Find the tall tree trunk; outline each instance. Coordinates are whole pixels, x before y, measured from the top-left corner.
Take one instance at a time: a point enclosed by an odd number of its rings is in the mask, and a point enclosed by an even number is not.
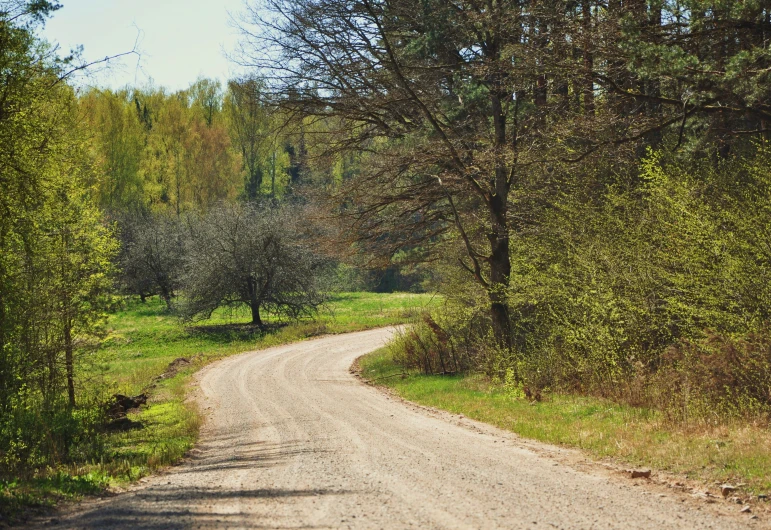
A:
[[[509,228],[507,215],[509,186],[510,187],[508,166],[502,154],[506,144],[506,116],[500,103],[507,95],[502,93],[492,96],[493,123],[495,135],[496,157],[494,192],[488,201],[491,226],[491,230],[488,236],[491,250],[489,261],[490,271],[490,279],[488,287],[488,295],[490,300],[491,316],[494,334],[500,345],[506,347],[511,346],[511,325],[506,296],[511,269],[509,250]]]
[[[595,111],[593,74],[594,60],[591,43],[593,37],[592,32],[592,17],[590,0],[584,0],[582,4],[582,19],[583,41],[583,62],[585,81],[584,79],[583,102],[584,111],[586,115],[593,115]]]
[[[538,52],[537,62],[539,70],[534,89],[534,102],[537,108],[546,106],[548,98],[547,82],[547,74],[544,65],[544,55],[549,44],[548,29],[545,19],[541,18],[537,23],[537,34],[534,38]]]
[[[176,153],[175,179],[176,193],[176,203],[175,207],[177,219],[181,214],[181,190],[180,167],[180,158],[179,153]]]
[[[652,2],[650,6],[650,10],[648,23],[651,34],[656,36],[660,33],[662,21],[662,7],[660,2]],[[647,88],[647,94],[654,97],[661,97],[661,82],[657,79],[653,79],[649,81]],[[655,100],[648,103],[648,111],[650,115],[660,118],[662,113],[661,104]],[[650,135],[649,143],[655,150],[660,146],[663,139],[662,131],[655,131]],[[659,63],[660,59],[655,62]]]
[[[74,380],[74,350],[72,336],[72,323],[69,317],[65,317],[64,326],[64,336],[65,358],[67,385],[69,406],[72,408],[76,407]]]
[[[5,347],[6,341],[5,337],[6,323],[6,311],[4,295],[2,288],[0,286],[0,411],[5,410],[6,400],[6,392],[10,387],[8,376],[9,368],[11,364],[8,358],[8,352]],[[5,278],[5,272],[0,264],[0,282]],[[1,243],[0,248],[4,248]]]
[[[509,234],[508,227],[505,221],[506,215],[506,198],[495,196],[492,201],[493,230],[489,236],[491,251],[489,262],[490,268],[490,280],[488,290],[493,330],[500,346],[507,347],[512,344],[510,316],[506,296],[511,270],[509,251]]]
[[[271,163],[271,199],[275,199],[276,195],[276,154],[275,150],[276,148],[274,144],[273,149]]]
[[[166,305],[168,310],[171,311],[172,309],[172,299],[173,295],[170,291],[166,286],[165,279],[160,282],[160,295]]]
[[[261,301],[258,296],[257,287],[257,282],[254,278],[249,278],[248,283],[249,301],[252,317],[252,324],[257,326],[262,327],[263,323],[261,319],[260,312]]]
[[[250,304],[251,311],[252,315],[252,324],[258,326],[262,327],[263,325],[260,314],[260,305],[259,301],[253,300]]]
[[[263,171],[262,166],[255,162],[254,162],[249,165],[249,176],[245,186],[246,194],[249,199],[255,199],[260,196],[263,179]]]

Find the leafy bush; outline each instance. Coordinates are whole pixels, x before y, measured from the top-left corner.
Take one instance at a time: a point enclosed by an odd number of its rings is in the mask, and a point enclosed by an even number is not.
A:
[[[390,346],[395,356],[396,362],[408,369],[418,370],[425,374],[443,374],[456,373],[469,367],[468,351],[463,349],[460,341],[441,327],[429,312],[424,312],[419,319],[406,331],[399,334]]]
[[[491,338],[489,321],[473,308],[485,306],[470,280],[452,277],[445,290],[446,304],[434,317],[449,334],[448,342],[463,352],[463,369],[480,370],[509,387],[591,393],[640,405],[671,409],[673,418],[769,413],[769,363],[771,282],[771,152],[761,145],[749,156],[717,162],[710,160],[684,162],[651,152],[635,174],[621,175],[604,171],[563,182],[548,204],[511,241],[512,270],[507,295],[513,332],[512,347],[502,347]],[[436,354],[421,351],[440,347],[424,323],[404,339],[402,359],[410,367],[435,366]]]
[[[771,412],[771,334],[758,332],[739,339],[717,334],[710,334],[704,339],[693,341],[685,340],[668,348],[662,358],[661,365],[652,377],[651,387],[657,398],[674,417],[681,420],[725,416],[741,416],[748,413],[763,414]]]

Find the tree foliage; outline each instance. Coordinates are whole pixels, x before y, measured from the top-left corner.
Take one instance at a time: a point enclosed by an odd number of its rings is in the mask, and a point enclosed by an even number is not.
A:
[[[762,401],[768,411],[767,376],[759,375],[745,397],[732,361],[760,374],[769,374],[767,352],[765,221],[767,146],[771,99],[770,10],[767,2],[617,0],[450,2],[444,0],[414,1],[265,0],[252,6],[245,28],[246,62],[269,74],[266,86],[281,112],[324,126],[314,148],[347,165],[345,179],[331,180],[333,212],[348,224],[356,251],[407,261],[432,260],[447,282],[448,308],[415,334],[410,347],[422,366],[444,366],[442,354],[458,353],[458,366],[483,368],[496,377],[542,387],[576,388],[609,394],[701,385],[710,399]],[[433,346],[441,353],[434,364],[425,362]],[[481,296],[486,297],[487,311],[480,310]]]
[[[84,133],[79,123],[74,93],[60,78],[65,67],[32,32],[35,23],[53,7],[48,2],[14,3],[12,10],[0,10],[0,208],[0,472],[64,460],[77,433],[78,377],[75,356],[98,336],[109,300],[111,261],[117,247],[111,230],[94,204],[89,185],[96,180]]]
[[[217,81],[203,78],[196,80],[188,89],[172,93],[156,88],[137,88],[114,91],[92,89],[79,97],[80,106],[94,137],[91,147],[104,177],[96,182],[101,206],[114,214],[171,211],[179,217],[187,211],[204,210],[218,202],[232,200],[238,197],[253,201],[267,195],[278,199],[289,193],[293,183],[298,182],[304,154],[304,143],[280,128],[281,121],[264,100],[259,77],[231,81],[224,91]]]
[[[681,146],[686,140],[697,149],[699,134],[685,135],[706,128],[712,131],[702,149],[717,145],[725,155],[725,136],[765,131],[768,95],[766,82],[769,60],[765,37],[768,30],[768,9],[761,3],[719,3],[706,9],[701,2],[592,1],[566,2],[552,0],[475,2],[417,1],[268,0],[252,7],[245,62],[270,73],[270,89],[286,112],[335,123],[327,132],[328,152],[364,152],[359,175],[346,185],[337,200],[358,232],[357,241],[386,256],[445,240],[448,233],[463,247],[458,262],[488,295],[493,332],[503,344],[513,344],[505,294],[511,278],[510,241],[529,226],[554,193],[553,171],[588,167],[601,161],[611,168],[628,166],[647,146]]]

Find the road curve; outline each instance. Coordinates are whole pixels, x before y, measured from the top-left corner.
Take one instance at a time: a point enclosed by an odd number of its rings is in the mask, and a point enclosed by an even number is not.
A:
[[[239,355],[211,365],[198,374],[198,400],[207,415],[200,442],[190,458],[167,473],[149,479],[130,492],[90,503],[56,521],[56,528],[162,529],[191,528],[389,528],[485,529],[490,528],[736,528],[757,527],[748,520],[720,516],[669,496],[661,497],[624,479],[578,468],[554,457],[560,450],[538,448],[503,431],[407,405],[359,382],[348,370],[355,358],[384,344],[392,330],[382,329],[327,337]]]

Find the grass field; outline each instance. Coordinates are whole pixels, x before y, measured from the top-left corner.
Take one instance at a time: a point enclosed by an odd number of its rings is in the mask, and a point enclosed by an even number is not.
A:
[[[208,320],[185,326],[157,299],[126,301],[124,308],[110,316],[107,324],[108,334],[99,352],[82,355],[78,395],[103,400],[115,393],[134,395],[144,392],[149,394],[148,405],[128,417],[145,425],[142,429],[103,435],[100,452],[56,469],[49,469],[30,480],[0,483],[0,519],[37,505],[51,505],[60,500],[99,492],[108,487],[119,487],[179,460],[196,441],[200,420],[198,412],[186,399],[187,385],[192,374],[205,364],[228,355],[295,341],[323,334],[347,332],[407,322],[423,309],[437,302],[433,295],[396,293],[386,294],[364,293],[339,293],[334,296],[315,318],[284,325],[268,316],[269,331],[262,331],[241,323],[251,321],[247,311],[219,310]],[[172,362],[177,368],[168,370]]]
[[[341,333],[406,322],[436,300],[432,295],[404,293],[377,294],[373,293],[341,293],[336,295],[320,311],[316,318],[289,324],[264,333],[256,332],[252,326],[241,324],[250,321],[250,314],[246,308],[239,310],[220,309],[210,319],[185,326],[175,317],[169,314],[160,300],[152,299],[143,304],[137,301],[130,302],[125,309],[112,316],[108,323],[109,332],[100,355],[102,362],[101,370],[116,391],[125,394],[138,394],[153,378],[162,373],[173,360],[180,358],[194,359],[196,365],[224,356],[254,348],[275,345],[329,333]],[[267,324],[279,324],[269,316],[265,319]]]
[[[402,369],[393,362],[388,349],[384,348],[360,359],[362,375],[376,384],[389,387],[407,400],[456,413],[514,432],[524,437],[550,443],[579,448],[598,458],[611,458],[633,466],[649,466],[655,469],[672,472],[709,485],[715,493],[714,482],[745,483],[744,494],[771,493],[771,433],[766,425],[738,421],[714,426],[703,423],[690,425],[674,424],[667,421],[659,412],[625,406],[605,400],[590,397],[550,394],[541,402],[529,402],[503,386],[494,384],[481,375],[451,376],[427,376],[412,374],[405,378],[393,374],[402,374]]]

